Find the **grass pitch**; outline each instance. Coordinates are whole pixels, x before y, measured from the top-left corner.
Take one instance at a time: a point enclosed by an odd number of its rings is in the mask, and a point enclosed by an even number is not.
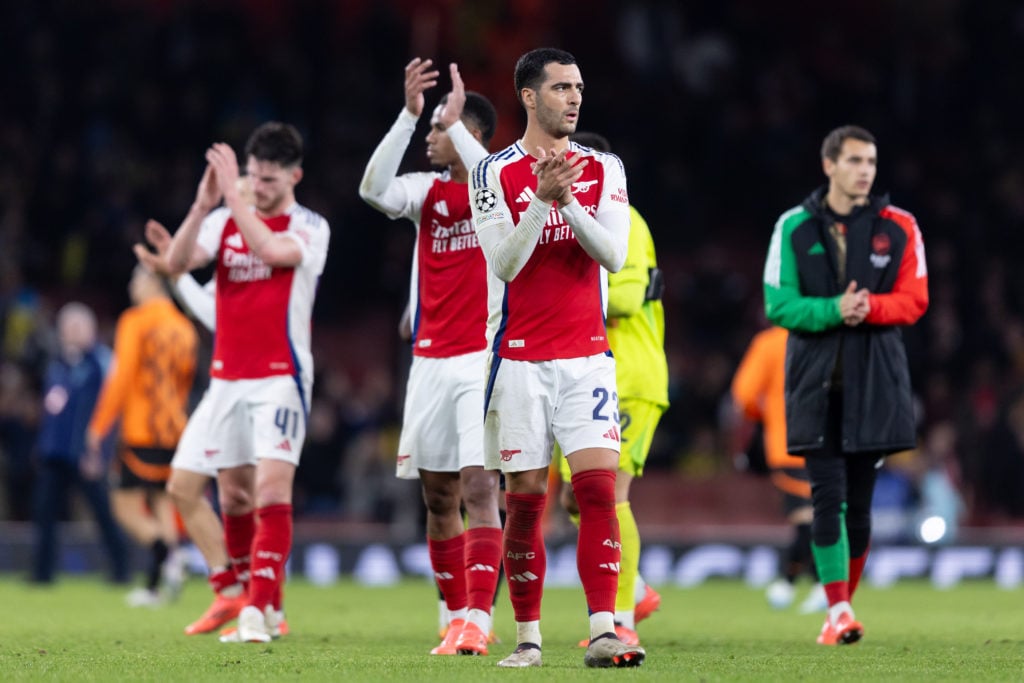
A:
[[[827,648],[814,644],[823,616],[769,611],[762,593],[737,582],[712,582],[694,589],[664,588],[662,609],[638,628],[649,659],[638,669],[610,671],[586,670],[577,643],[588,631],[582,592],[578,589],[548,589],[543,602],[544,667],[536,670],[502,670],[494,663],[513,649],[514,627],[505,587],[499,598],[495,629],[505,643],[493,645],[489,657],[434,657],[427,654],[436,643],[436,593],[424,580],[412,580],[391,588],[367,588],[347,581],[326,589],[295,581],[285,589],[291,635],[270,644],[220,644],[215,636],[184,636],[181,629],[205,609],[211,596],[202,580],[191,580],[179,601],[158,609],[127,608],[123,591],[90,579],[64,579],[53,588],[37,588],[9,576],[0,580],[0,676],[6,681],[400,681],[466,683],[489,681],[568,681],[604,678],[668,681],[853,681],[1020,680],[1024,674],[1024,612],[1020,592],[999,591],[991,582],[969,583],[949,591],[938,591],[924,583],[903,583],[886,590],[865,587],[856,598],[857,616],[865,625],[865,639],[857,645]]]

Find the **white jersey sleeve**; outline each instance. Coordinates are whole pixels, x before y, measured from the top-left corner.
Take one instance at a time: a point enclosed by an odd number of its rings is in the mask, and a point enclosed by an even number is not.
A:
[[[471,170],[488,155],[488,151],[471,133],[460,119],[446,130],[466,169]]]
[[[417,123],[418,118],[403,108],[391,128],[378,145],[368,163],[359,187],[360,198],[392,219],[404,217],[418,224],[423,201],[433,181],[439,176],[435,173],[416,173],[397,175],[400,165]]]
[[[203,250],[210,259],[214,257],[219,253],[221,239],[224,228],[231,215],[230,210],[223,205],[211,212],[201,223],[197,240],[197,246]]]
[[[212,332],[215,331],[215,280],[211,279],[206,285],[200,285],[190,273],[184,273],[173,283],[173,289],[177,299],[187,311],[205,327]]]
[[[551,204],[534,196],[526,210],[521,216],[518,226],[514,222],[499,179],[500,164],[490,162],[494,157],[489,157],[475,166],[471,173],[470,201],[477,238],[489,267],[501,281],[508,282],[515,278],[532,255],[551,208]]]
[[[290,237],[299,245],[302,252],[302,258],[300,266],[309,270],[315,276],[322,274],[326,261],[330,235],[330,228],[327,220],[317,213],[303,206],[295,204],[291,211],[291,218],[285,235]]]
[[[601,163],[604,169],[604,180],[595,217],[591,217],[578,201],[559,208],[560,213],[571,227],[581,247],[608,271],[617,272],[622,268],[627,254],[630,220],[628,199],[624,169],[620,159],[613,154],[595,153],[595,160]]]

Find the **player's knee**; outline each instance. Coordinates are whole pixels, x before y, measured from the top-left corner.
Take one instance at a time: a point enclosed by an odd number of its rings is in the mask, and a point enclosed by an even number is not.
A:
[[[499,489],[497,472],[481,470],[468,477],[463,477],[461,482],[462,498],[468,513],[472,516],[484,513],[491,517],[497,514]]]
[[[615,471],[605,469],[592,469],[575,473],[572,478],[572,484],[573,492],[579,508],[615,508]]]
[[[842,482],[838,480],[828,480],[815,481],[812,485],[812,500],[813,514],[815,518],[826,516],[838,516],[842,510],[845,499]]]
[[[179,478],[172,474],[166,483],[164,489],[176,507],[183,509],[191,508],[195,504],[197,497],[193,492],[193,488]]]
[[[816,494],[814,504],[814,513],[812,527],[812,534],[815,543],[820,546],[834,545],[839,539],[842,522],[841,513],[843,505],[842,496],[837,493],[837,495],[819,498]]]
[[[425,505],[430,513],[437,516],[442,516],[451,514],[459,508],[459,497],[454,491],[444,487],[435,487],[433,488],[424,488],[423,493],[423,497]]]
[[[219,490],[219,503],[224,514],[236,516],[246,514],[252,511],[254,503],[253,498],[249,491],[244,488],[239,487],[222,485]]]

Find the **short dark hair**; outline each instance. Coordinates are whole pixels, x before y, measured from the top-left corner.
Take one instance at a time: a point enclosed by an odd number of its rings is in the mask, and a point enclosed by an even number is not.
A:
[[[570,139],[580,145],[591,148],[600,152],[611,153],[611,146],[608,140],[603,136],[597,133],[585,131],[581,131],[573,134]]]
[[[296,128],[289,124],[273,121],[262,124],[256,128],[247,140],[244,151],[246,158],[252,157],[257,160],[276,163],[283,167],[291,167],[301,165],[303,158],[303,142],[302,137]]]
[[[480,94],[472,91],[467,91],[462,116],[463,122],[470,124],[481,132],[481,141],[484,147],[488,146],[495,132],[497,120],[497,113],[493,105],[487,98]]]
[[[824,138],[821,149],[821,155],[822,159],[829,159],[833,161],[837,160],[841,151],[843,142],[848,139],[855,139],[867,143],[876,144],[876,140],[873,134],[864,128],[856,125],[844,125],[833,130]]]
[[[544,71],[547,64],[555,62],[564,65],[577,64],[575,57],[568,52],[555,48],[538,48],[523,54],[516,63],[514,79],[514,85],[517,97],[522,104],[521,92],[525,87],[536,90],[543,81],[545,75]]]

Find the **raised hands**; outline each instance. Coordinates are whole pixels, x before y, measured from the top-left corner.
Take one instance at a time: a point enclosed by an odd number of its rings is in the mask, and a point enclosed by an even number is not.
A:
[[[211,211],[220,204],[223,194],[217,180],[214,168],[208,163],[205,169],[197,189],[195,201],[195,205],[204,213]]]
[[[231,146],[222,142],[212,144],[206,153],[206,159],[208,163],[208,171],[212,168],[220,196],[226,198],[238,195],[238,187],[239,171],[237,157]],[[207,174],[204,173],[204,181]]]
[[[141,264],[155,273],[165,276],[170,276],[174,274],[167,257],[167,252],[170,246],[172,236],[164,226],[156,220],[151,219],[146,222],[145,229],[145,239],[155,249],[155,253],[151,252],[141,243],[133,244],[133,252]]]
[[[578,154],[571,160],[567,158],[568,148],[556,153],[554,149],[546,152],[543,148],[537,147],[537,160],[531,167],[538,180],[535,193],[537,197],[546,202],[558,201],[561,206],[565,206],[574,200],[571,190],[571,185],[580,178],[583,170],[589,162],[588,158]]]
[[[423,60],[417,57],[410,61],[405,68],[405,107],[409,112],[418,117],[422,114],[425,100],[423,95],[424,91],[436,85],[439,71],[431,69],[433,61],[429,59]]]
[[[845,324],[849,326],[855,326],[863,322],[871,311],[870,306],[869,291],[865,288],[858,290],[856,280],[850,282],[847,288],[841,297],[839,303],[841,315]]]
[[[459,72],[458,67],[454,62],[449,67],[452,84],[452,88],[443,107],[441,109],[438,116],[438,121],[441,125],[446,130],[458,121],[462,114],[466,99],[464,83]]]

